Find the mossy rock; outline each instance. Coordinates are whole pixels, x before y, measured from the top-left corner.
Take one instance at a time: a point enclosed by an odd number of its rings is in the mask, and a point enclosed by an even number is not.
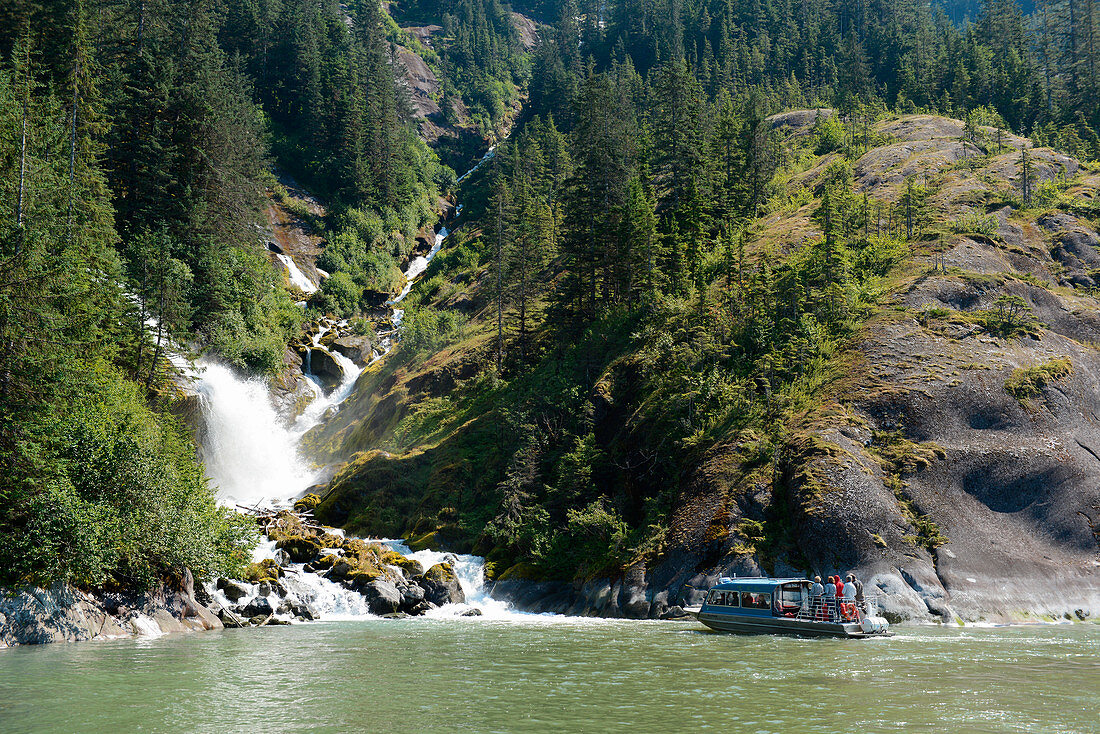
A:
[[[421,536],[407,541],[407,545],[413,552],[434,548],[438,546],[438,534],[435,530]]]
[[[342,547],[346,555],[360,556],[366,554],[368,550],[368,546],[362,539],[351,539],[345,541]]]
[[[282,571],[273,559],[265,559],[258,563],[253,563],[246,566],[242,574],[242,578],[250,583],[257,584],[266,581],[270,582],[275,581],[282,575]]]
[[[424,588],[427,600],[437,605],[442,605],[450,603],[462,603],[466,601],[464,593],[451,565],[446,562],[434,565],[426,571],[423,578],[418,581],[419,585]]]
[[[302,524],[300,518],[288,511],[281,511],[276,517],[275,521],[267,524],[264,529],[268,538],[276,542],[289,538],[298,537],[309,537],[317,534]]]
[[[293,562],[300,563],[310,562],[317,557],[322,547],[315,536],[295,535],[282,538],[276,542],[276,547],[285,551]]]
[[[296,512],[303,512],[312,511],[321,501],[320,496],[315,493],[308,493],[294,503],[293,508]]]
[[[437,583],[450,583],[456,581],[457,578],[452,567],[449,563],[440,563],[434,565],[424,573],[425,580]]]
[[[498,546],[491,549],[485,558],[484,571],[486,579],[492,581],[498,579],[502,572],[508,569],[515,564],[515,553],[506,547]]]
[[[323,548],[343,548],[346,540],[341,536],[329,533],[324,534],[319,536],[318,541]]]
[[[335,565],[337,561],[341,560],[342,556],[336,552],[322,555],[313,563],[313,567],[319,570],[326,570],[331,568]]]
[[[416,560],[391,551],[383,556],[382,562],[392,566],[395,566],[403,570],[408,578],[416,578],[421,577],[426,573],[422,563]]]
[[[345,583],[353,588],[361,588],[369,583],[384,577],[379,569],[364,569],[350,572],[345,578]]]
[[[498,581],[519,580],[542,580],[545,575],[538,567],[532,564],[524,562],[514,564],[497,577]]]

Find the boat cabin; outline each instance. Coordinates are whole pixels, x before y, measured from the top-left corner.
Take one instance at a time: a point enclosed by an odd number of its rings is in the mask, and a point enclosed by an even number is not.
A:
[[[796,578],[737,578],[723,580],[709,591],[703,606],[704,611],[761,617],[784,616],[795,617],[810,598],[810,581]]]

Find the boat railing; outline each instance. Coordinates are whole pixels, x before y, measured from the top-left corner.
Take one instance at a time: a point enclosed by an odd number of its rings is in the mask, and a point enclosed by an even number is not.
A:
[[[862,600],[831,596],[810,597],[801,605],[794,617],[801,621],[842,623],[849,622],[860,622],[866,617],[872,617],[877,616],[877,605],[873,599],[866,598]]]

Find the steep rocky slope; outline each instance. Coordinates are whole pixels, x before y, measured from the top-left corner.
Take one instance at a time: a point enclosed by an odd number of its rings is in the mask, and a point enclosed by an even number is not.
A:
[[[1096,412],[1100,401],[1100,306],[1094,290],[1100,253],[1096,224],[1100,174],[1049,148],[1029,150],[1035,198],[1022,207],[1021,149],[1030,141],[988,129],[976,146],[958,120],[913,114],[874,124],[872,147],[850,163],[853,192],[890,211],[914,184],[923,191],[922,209],[908,244],[909,256],[893,270],[871,313],[834,358],[830,377],[817,391],[814,406],[792,417],[773,460],[763,465],[753,459],[754,432],[734,433],[711,447],[692,475],[686,476],[661,549],[618,573],[566,583],[529,580],[521,568],[503,575],[496,591],[532,608],[612,615],[657,616],[674,604],[692,602],[719,576],[734,573],[837,573],[854,569],[882,593],[883,607],[898,618],[987,620],[1100,614],[1100,429]],[[409,368],[391,363],[363,377],[348,409],[312,439],[325,457],[381,447],[397,453],[363,452],[337,477],[321,509],[334,520],[381,531],[401,528],[401,514],[449,504],[441,495],[470,465],[445,439],[409,447],[394,433],[407,414],[427,409],[486,365],[490,349],[476,340],[447,348]],[[819,111],[798,111],[771,119],[789,150],[804,157],[785,178],[789,198],[750,228],[747,250],[783,257],[822,237],[817,212],[823,179],[833,173],[839,154],[808,155],[806,141]],[[493,431],[487,410],[455,403],[447,435]],[[597,387],[592,401],[595,423],[633,420]],[[417,523],[416,532],[434,531],[433,542],[471,543],[439,513],[439,523]],[[474,278],[449,302],[476,316],[486,304]],[[879,214],[873,226],[897,231],[904,226],[891,214]]]
[[[911,116],[877,125],[886,142],[853,163],[856,192],[896,202],[910,176],[928,181],[931,228],[915,248],[885,306],[853,340],[821,410],[806,416],[796,428],[780,487],[762,493],[744,485],[722,448],[697,479],[699,495],[679,511],[677,547],[652,580],[668,586],[683,581],[702,587],[718,573],[757,569],[761,554],[737,554],[752,543],[738,529],[747,520],[776,522],[775,503],[786,503],[788,547],[771,556],[772,570],[808,565],[824,573],[857,569],[887,593],[887,608],[900,616],[981,619],[1018,618],[1027,614],[1061,616],[1100,610],[1098,523],[1100,516],[1100,467],[1097,423],[1100,315],[1088,267],[1100,244],[1089,216],[1100,178],[1073,159],[1049,150],[1032,151],[1037,188],[1062,178],[1064,192],[1042,206],[1018,209],[1022,137],[1004,137],[1007,149],[985,156],[963,139],[961,122],[930,116]],[[980,323],[1003,296],[1019,297],[1039,323],[1026,333],[999,336]],[[785,233],[813,231],[807,208],[766,221],[757,233],[793,247]],[[791,185],[811,185],[829,163],[823,160]],[[1009,392],[1021,377],[1042,375],[1025,394]],[[702,565],[702,574],[690,575],[691,562]],[[972,220],[986,233],[968,231]]]

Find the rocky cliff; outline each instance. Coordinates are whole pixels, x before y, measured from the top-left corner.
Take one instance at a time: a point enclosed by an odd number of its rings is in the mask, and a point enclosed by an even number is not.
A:
[[[962,122],[929,116],[909,116],[876,126],[886,141],[854,162],[855,191],[896,202],[908,177],[918,176],[928,182],[932,221],[940,222],[918,246],[888,298],[889,307],[865,324],[843,357],[844,369],[827,388],[824,406],[797,424],[777,488],[747,487],[738,465],[727,460],[737,446],[716,447],[713,460],[696,477],[697,494],[677,512],[675,549],[648,579],[669,589],[682,582],[703,588],[720,574],[757,571],[762,560],[744,531],[746,521],[777,523],[777,504],[787,513],[787,546],[771,554],[771,571],[809,567],[824,574],[855,569],[883,591],[886,609],[901,617],[963,619],[1077,618],[1100,611],[1100,562],[1098,552],[1100,510],[1098,306],[1089,268],[1100,244],[1092,220],[1100,176],[1052,150],[1032,150],[1037,185],[1062,190],[1043,206],[1013,207],[1021,187],[1021,138],[1008,137],[1004,148],[986,157],[964,139]],[[759,234],[783,239],[782,231],[815,234],[806,208],[763,222]],[[1016,303],[1031,325],[996,334],[986,318],[1002,302]],[[829,163],[825,159],[791,185],[812,185]]]

